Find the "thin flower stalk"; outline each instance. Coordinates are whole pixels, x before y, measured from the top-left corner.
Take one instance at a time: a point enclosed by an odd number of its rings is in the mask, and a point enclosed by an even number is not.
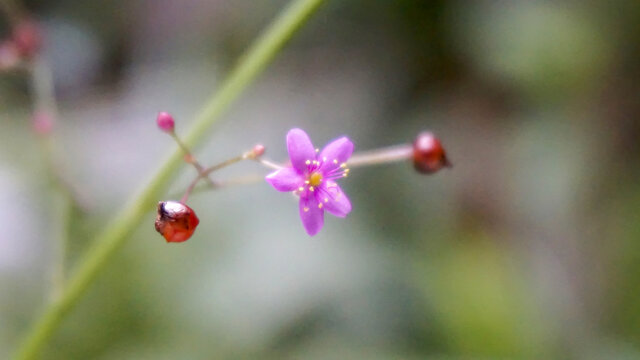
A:
[[[211,188],[218,186],[215,182],[206,175],[202,175],[205,170],[204,166],[200,164],[192,153],[189,148],[179,137],[174,130],[168,134],[172,137],[184,154],[185,163],[186,162],[194,166],[199,175],[199,178],[204,177],[208,183]]]
[[[221,169],[228,166],[247,159],[246,155],[240,155],[242,156],[235,157],[222,162],[205,169],[201,170],[196,178],[190,183],[180,201],[185,204],[195,187],[201,179],[206,178],[213,172]]]
[[[361,152],[354,154],[349,161],[349,165],[351,168],[383,164],[396,162],[405,161],[413,156],[413,150],[410,144],[399,145],[378,149]]]

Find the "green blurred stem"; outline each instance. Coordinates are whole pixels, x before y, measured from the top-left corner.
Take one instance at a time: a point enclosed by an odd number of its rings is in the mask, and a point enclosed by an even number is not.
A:
[[[58,111],[51,70],[46,61],[41,56],[37,56],[27,65],[32,95],[34,100],[33,111],[34,122],[36,116],[45,116],[49,118],[51,129],[35,134],[39,137],[41,154],[45,162],[50,185],[53,190],[52,209],[50,213],[55,215],[54,223],[56,227],[52,237],[54,247],[51,272],[51,292],[50,297],[53,302],[62,295],[64,287],[66,247],[68,243],[69,230],[71,221],[71,213],[74,206],[81,208],[82,206],[80,199],[71,182],[64,177],[66,173],[60,163],[60,158],[57,154],[52,132],[58,116]]]
[[[57,238],[53,245],[55,246],[52,273],[52,280],[51,301],[54,302],[61,298],[64,292],[65,280],[66,256],[69,237],[69,230],[71,225],[73,209],[74,208],[72,199],[62,190],[54,193],[55,199],[53,203],[54,214],[56,215],[54,222],[57,227],[55,233]]]
[[[71,224],[71,217],[73,209],[80,206],[75,200],[73,191],[59,174],[59,167],[56,166],[54,155],[53,142],[50,135],[41,139],[41,151],[44,157],[48,170],[49,181],[53,190],[53,198],[51,202],[52,211],[50,213],[55,215],[52,220],[55,227],[52,237],[53,243],[53,255],[51,273],[51,282],[50,301],[55,302],[61,297],[64,291],[65,281],[66,255],[66,250],[69,239],[69,231]]]
[[[48,306],[30,330],[15,355],[15,359],[32,359],[36,357],[65,317],[81,298],[98,273],[108,262],[127,237],[140,225],[145,214],[149,212],[165,191],[174,173],[182,162],[182,150],[177,149],[163,164],[152,179],[134,200],[128,204],[94,240],[93,245],[80,262],[76,270],[69,279],[66,287],[60,298]],[[283,46],[320,6],[325,0],[292,0],[287,7],[252,44],[217,92],[198,114],[193,125],[183,141],[187,146],[192,147],[203,140],[211,127],[223,112],[269,63]]]

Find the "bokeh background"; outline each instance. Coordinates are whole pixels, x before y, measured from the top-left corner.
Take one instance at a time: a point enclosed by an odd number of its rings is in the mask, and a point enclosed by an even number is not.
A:
[[[582,1],[330,0],[293,39],[256,83],[225,114],[204,145],[193,150],[201,162],[209,164],[234,156],[261,141],[272,159],[285,159],[284,135],[292,127],[304,128],[319,147],[338,135],[348,134],[360,150],[410,142],[420,130],[434,130],[444,144],[455,167],[432,176],[417,175],[408,162],[355,170],[342,186],[352,199],[353,211],[346,220],[328,217],[322,233],[310,239],[302,229],[294,200],[262,183],[196,194],[190,202],[202,221],[196,233],[186,244],[168,244],[153,230],[154,208],[70,315],[45,350],[44,359],[534,359],[640,359],[640,3],[636,0]],[[247,45],[287,2],[283,1],[227,0],[53,1],[27,1],[25,5],[44,28],[44,56],[52,66],[61,115],[54,138],[63,161],[60,166],[81,190],[88,207],[74,211],[67,263],[72,267],[113,214],[150,180],[151,175],[176,145],[154,126],[157,111],[169,111],[177,117],[179,133],[223,79]],[[44,159],[30,123],[32,101],[24,72],[0,74],[0,358],[7,358],[49,298],[55,246],[56,199],[47,178]],[[252,162],[218,173],[219,179],[268,172]],[[185,165],[165,200],[180,193],[195,173]],[[0,19],[0,34],[8,36],[8,22]]]

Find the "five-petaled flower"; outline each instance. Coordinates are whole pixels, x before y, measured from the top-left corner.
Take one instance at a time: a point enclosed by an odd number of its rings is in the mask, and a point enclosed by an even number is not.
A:
[[[304,227],[308,234],[312,236],[318,233],[324,224],[324,210],[338,217],[345,217],[351,210],[351,203],[335,180],[347,176],[349,171],[346,167],[346,162],[353,152],[354,144],[346,137],[341,137],[327,144],[322,150],[315,149],[308,135],[302,129],[293,129],[288,132],[286,139],[291,166],[280,169],[266,176],[266,181],[279,191],[286,192],[292,192],[299,196],[299,212]]]

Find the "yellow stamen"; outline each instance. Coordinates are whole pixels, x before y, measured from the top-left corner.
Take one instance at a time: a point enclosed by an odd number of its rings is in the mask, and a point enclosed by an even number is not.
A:
[[[304,207],[303,210],[304,212],[308,212],[309,210],[309,208],[308,207]]]
[[[318,209],[319,207],[321,209],[323,206],[322,202],[321,204],[320,202],[318,205]]]
[[[306,160],[305,163],[306,165],[310,165],[311,163],[311,161],[310,160]]]
[[[322,174],[319,172],[313,172],[310,176],[308,181],[311,186],[319,186],[322,181]]]

